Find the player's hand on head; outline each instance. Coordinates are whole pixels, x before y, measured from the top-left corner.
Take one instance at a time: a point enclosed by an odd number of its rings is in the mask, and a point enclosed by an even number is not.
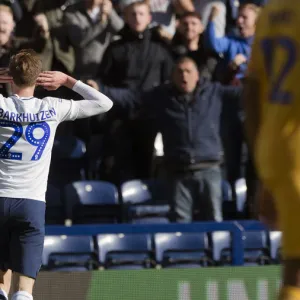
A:
[[[53,71],[45,71],[40,74],[37,80],[37,85],[41,86],[47,90],[55,90],[64,85],[65,85],[66,82],[68,77],[67,75],[61,72]]]

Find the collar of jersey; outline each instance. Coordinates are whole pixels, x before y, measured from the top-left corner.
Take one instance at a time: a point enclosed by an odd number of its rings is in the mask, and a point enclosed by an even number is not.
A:
[[[28,97],[21,97],[16,94],[14,94],[13,97],[15,97],[19,99],[25,100],[29,100],[33,98],[34,98],[34,96]]]

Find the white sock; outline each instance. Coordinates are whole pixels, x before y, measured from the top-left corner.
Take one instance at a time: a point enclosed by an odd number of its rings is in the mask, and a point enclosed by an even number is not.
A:
[[[25,291],[19,291],[17,292],[13,295],[12,300],[33,300],[33,296],[27,292]]]
[[[0,295],[4,296],[6,300],[7,299],[8,300],[8,296],[6,292],[2,289],[0,289]]]

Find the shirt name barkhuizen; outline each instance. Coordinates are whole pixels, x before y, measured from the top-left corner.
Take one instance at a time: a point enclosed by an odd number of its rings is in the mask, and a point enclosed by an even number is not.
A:
[[[39,111],[41,112],[35,114],[31,113],[21,113],[19,114],[7,111],[4,111],[1,107],[0,109],[0,119],[2,119],[17,122],[34,122],[43,121],[49,119],[50,119],[54,116],[56,116],[56,112],[54,108],[44,111]]]

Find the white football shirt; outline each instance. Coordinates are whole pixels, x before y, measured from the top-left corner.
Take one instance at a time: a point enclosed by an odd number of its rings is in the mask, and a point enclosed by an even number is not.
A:
[[[77,80],[73,90],[81,95],[86,100],[76,101],[47,97],[43,99],[39,99],[34,97],[26,98],[21,98],[16,95],[6,98],[0,95],[0,197],[23,198],[45,201],[45,195],[46,191],[53,144],[56,130],[58,125],[63,121],[72,120],[93,116],[108,111],[112,106],[111,100],[101,93]]]

